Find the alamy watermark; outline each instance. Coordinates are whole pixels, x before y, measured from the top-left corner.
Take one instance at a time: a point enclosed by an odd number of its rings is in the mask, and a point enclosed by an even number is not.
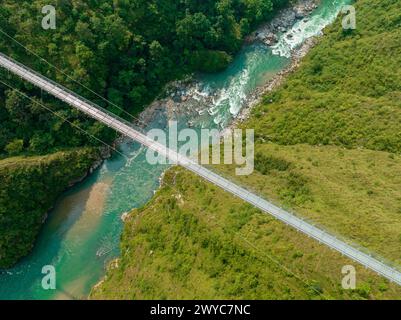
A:
[[[41,271],[45,276],[42,279],[41,284],[43,289],[46,290],[55,290],[56,288],[56,271],[54,266],[50,265],[44,265]]]
[[[345,275],[342,279],[342,288],[346,290],[352,290],[356,289],[356,271],[354,266],[350,265],[346,265],[344,266],[343,266],[341,271],[343,275]]]
[[[56,29],[56,9],[54,6],[50,5],[45,5],[42,9],[42,14],[46,14],[45,15],[42,20],[42,27],[44,30],[53,29],[53,30]]]
[[[247,129],[244,136],[241,129],[228,130],[223,134],[216,129],[203,129],[197,130],[189,128],[178,130],[178,123],[170,120],[167,131],[160,129],[152,129],[147,134],[148,137],[166,147],[166,152],[157,152],[148,148],[146,158],[149,164],[177,164],[180,157],[187,157],[198,164],[206,165],[211,164],[235,164],[238,166],[235,171],[236,175],[248,175],[252,173],[254,169],[254,129]]]
[[[344,15],[342,21],[342,28],[345,30],[355,30],[356,28],[356,10],[354,6],[350,5],[346,5],[342,7],[341,12]]]

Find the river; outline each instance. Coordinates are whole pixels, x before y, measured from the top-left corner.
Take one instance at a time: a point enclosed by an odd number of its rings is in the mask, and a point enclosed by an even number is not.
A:
[[[122,214],[143,205],[150,200],[159,183],[159,178],[166,166],[150,166],[145,159],[144,149],[132,141],[123,141],[120,145],[121,151],[128,156],[129,160],[119,155],[114,155],[84,181],[63,194],[59,199],[43,227],[32,252],[15,267],[9,270],[0,271],[0,299],[82,299],[86,298],[92,286],[98,282],[104,274],[107,263],[119,255],[119,241],[123,225],[121,218]],[[288,38],[285,32],[279,36],[279,42],[272,48],[259,44],[246,45],[237,56],[227,70],[218,74],[198,76],[194,84],[182,91],[189,98],[181,103],[180,110],[189,110],[186,114],[179,117],[183,126],[189,123],[195,127],[214,127],[223,128],[229,124],[245,104],[250,94],[258,87],[270,80],[280,71],[289,65],[292,49],[302,44],[307,38],[319,34],[323,28],[334,20],[342,5],[349,3],[349,0],[322,0],[321,4],[312,14],[307,21],[299,20],[289,31],[295,36]],[[56,271],[56,290],[43,290],[41,283],[43,275],[41,271],[44,265],[53,265]],[[165,126],[168,118],[166,113],[161,112],[148,126],[155,127]]]

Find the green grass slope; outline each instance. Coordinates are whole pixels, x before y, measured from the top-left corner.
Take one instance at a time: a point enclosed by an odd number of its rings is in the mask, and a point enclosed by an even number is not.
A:
[[[302,143],[317,144],[334,144],[350,148],[361,147],[377,150],[401,153],[401,2],[397,0],[375,1],[359,0],[356,5],[357,29],[349,32],[342,31],[340,18],[325,31],[326,35],[304,60],[300,69],[291,76],[280,89],[266,96],[263,104],[254,109],[253,119],[245,125],[254,129],[258,138],[284,145]]]
[[[384,299],[401,297],[401,288],[390,284],[386,281],[324,246],[228,194],[220,189],[179,168],[167,171],[162,188],[157,192],[153,200],[143,208],[133,211],[126,222],[121,242],[121,258],[112,263],[103,282],[96,286],[91,293],[91,299],[334,299]],[[357,290],[345,290],[341,289],[342,267],[349,264],[355,265],[357,273]]]
[[[376,254],[401,266],[401,253],[399,249],[401,245],[401,156],[385,152],[362,149],[347,149],[335,146],[315,146],[305,145],[283,146],[270,143],[256,145],[257,153],[255,159],[255,170],[252,175],[240,177],[234,176],[234,167],[221,166],[218,168],[220,172],[257,193],[309,220],[336,235],[355,245],[364,247],[368,252]]]

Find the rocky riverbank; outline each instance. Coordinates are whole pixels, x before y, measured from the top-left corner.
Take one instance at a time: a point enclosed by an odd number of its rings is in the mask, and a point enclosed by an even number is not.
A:
[[[293,52],[291,62],[285,69],[279,72],[269,81],[264,85],[258,88],[248,97],[247,102],[241,110],[240,112],[227,129],[231,129],[237,126],[241,123],[246,121],[249,117],[253,107],[261,102],[262,97],[267,93],[272,91],[281,85],[286,78],[298,68],[301,60],[317,42],[317,38],[313,37],[314,38],[307,39],[301,47]]]
[[[202,125],[202,121],[214,112],[213,107],[221,98],[221,92],[218,90],[209,90],[199,81],[192,75],[182,80],[175,81],[166,86],[162,97],[156,100],[145,109],[139,116],[140,121],[139,125],[143,127],[150,123],[154,123],[157,127],[161,127],[166,120],[182,119],[186,119],[188,127]],[[300,0],[291,7],[285,8],[279,11],[272,20],[264,24],[246,38],[245,44],[260,43],[268,47],[274,47],[281,36],[291,37],[291,29],[297,21],[308,21],[310,15],[317,6],[319,0]],[[258,102],[263,93],[273,89],[279,85],[287,74],[296,68],[300,60],[306,53],[313,44],[314,40],[309,40],[303,45],[299,49],[295,49],[292,53],[292,61],[289,67],[277,74],[272,80],[260,87],[256,88],[252,93],[245,97],[240,97],[240,102],[242,106],[240,113],[232,116],[233,118],[228,122],[224,123],[220,123],[222,129],[233,122],[235,124],[246,119],[251,107]]]
[[[264,24],[257,30],[251,34],[245,39],[246,43],[259,42],[263,43],[269,46],[271,46],[277,43],[279,35],[285,32],[294,25],[297,21],[302,20],[305,22],[309,20],[309,16],[313,10],[317,9],[318,1],[314,0],[299,0],[294,6],[287,8],[283,9],[270,21]],[[291,37],[291,33],[286,36]]]

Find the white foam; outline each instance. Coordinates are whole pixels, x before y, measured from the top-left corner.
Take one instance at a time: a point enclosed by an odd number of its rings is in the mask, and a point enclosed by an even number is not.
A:
[[[291,52],[302,44],[308,38],[322,34],[324,28],[335,20],[341,9],[341,6],[347,2],[346,0],[340,0],[336,7],[334,3],[333,4],[334,8],[328,11],[331,13],[327,15],[324,18],[320,15],[315,15],[311,16],[309,20],[305,21],[302,20],[295,23],[293,27],[289,30],[281,35],[276,45],[272,46],[272,53],[276,55],[282,56],[287,58],[291,58]]]

